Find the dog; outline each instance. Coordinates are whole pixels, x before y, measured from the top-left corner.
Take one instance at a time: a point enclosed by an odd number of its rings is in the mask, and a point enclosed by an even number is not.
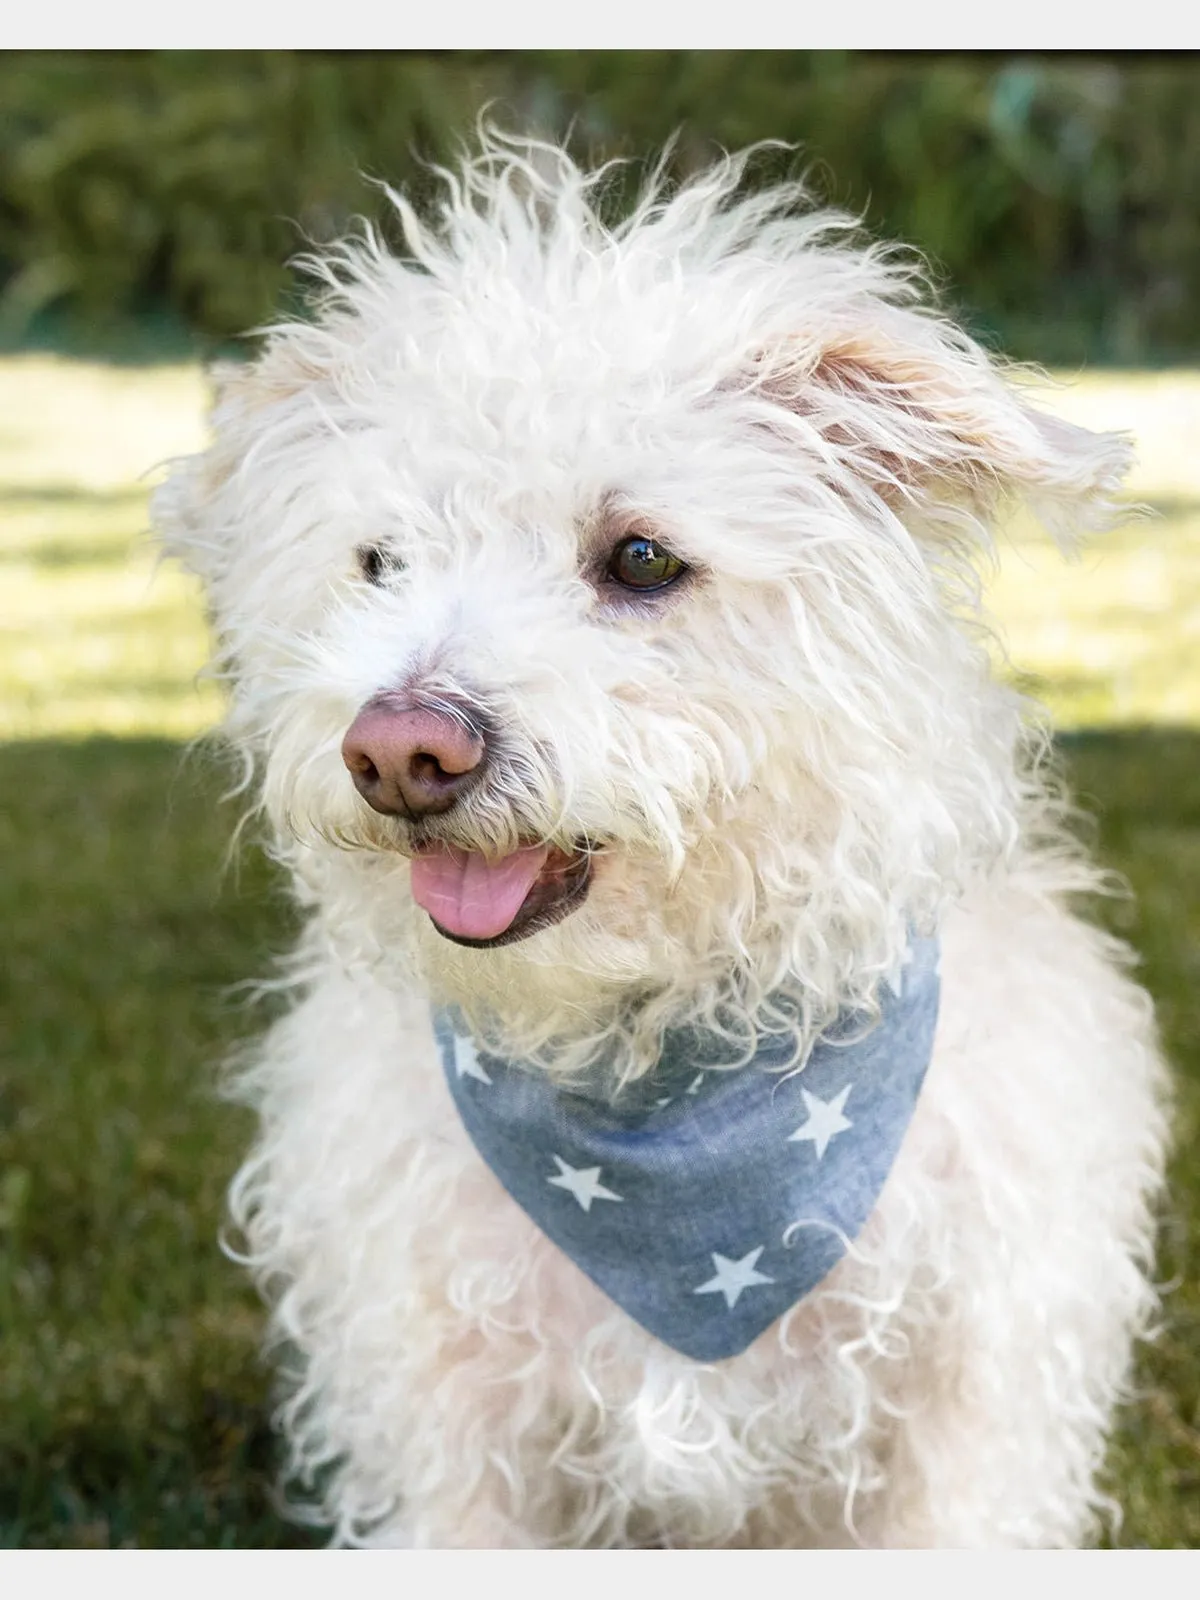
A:
[[[1107,1434],[1157,1305],[1151,1265],[1170,1109],[1150,999],[1129,975],[1132,956],[1079,910],[1105,881],[1078,843],[1039,715],[996,674],[976,576],[1004,513],[1023,506],[1064,541],[1113,521],[1131,446],[1039,413],[1021,370],[1001,365],[942,312],[913,255],[874,243],[791,181],[754,189],[742,154],[673,185],[659,164],[619,220],[603,220],[612,168],[585,169],[556,145],[484,131],[423,214],[389,189],[406,254],[391,254],[371,228],[311,259],[313,315],[271,327],[255,361],[220,373],[207,452],[174,464],[153,505],[166,547],[204,581],[240,775],[305,918],[281,979],[292,1004],[237,1069],[261,1132],[230,1193],[243,1254],[270,1303],[290,1479],[337,1544],[400,1547],[1068,1547],[1096,1538],[1114,1504],[1102,1478]]]

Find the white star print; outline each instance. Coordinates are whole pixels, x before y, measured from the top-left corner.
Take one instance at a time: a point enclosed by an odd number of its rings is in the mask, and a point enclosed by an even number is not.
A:
[[[692,1291],[697,1294],[720,1293],[724,1295],[728,1309],[732,1309],[745,1289],[756,1285],[774,1283],[773,1279],[755,1270],[757,1262],[765,1247],[760,1246],[735,1262],[716,1252],[712,1252],[712,1260],[716,1270],[714,1276]]]
[[[455,1069],[457,1078],[470,1077],[486,1085],[491,1085],[493,1081],[479,1061],[474,1042],[471,1038],[455,1035],[454,1044]]]
[[[572,1194],[585,1212],[589,1212],[594,1199],[622,1202],[623,1198],[600,1183],[599,1179],[602,1168],[598,1166],[586,1169],[576,1169],[555,1154],[553,1158],[559,1169],[559,1174],[545,1178],[548,1184],[565,1189]]]
[[[842,1112],[853,1084],[847,1084],[833,1100],[827,1102],[803,1089],[801,1091],[808,1114],[808,1121],[789,1136],[789,1141],[812,1141],[818,1161],[822,1158],[831,1140],[840,1133],[851,1128],[854,1124]]]

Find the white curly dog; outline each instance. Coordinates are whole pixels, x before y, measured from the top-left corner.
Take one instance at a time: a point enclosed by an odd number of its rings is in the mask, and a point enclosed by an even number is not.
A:
[[[254,363],[221,373],[208,452],[175,465],[154,506],[166,542],[205,582],[230,699],[227,729],[307,920],[285,978],[294,1002],[240,1068],[262,1129],[231,1200],[290,1384],[280,1414],[293,1468],[339,1543],[402,1546],[1069,1546],[1093,1537],[1103,1517],[1105,1439],[1156,1302],[1149,1274],[1167,1131],[1166,1090],[1149,999],[1128,977],[1129,954],[1072,909],[1103,880],[1071,840],[1030,706],[993,676],[974,574],[1001,510],[1023,503],[1063,537],[1110,520],[1130,448],[1039,414],[999,364],[936,310],[917,266],[786,185],[749,193],[744,156],[673,188],[656,172],[619,223],[602,221],[609,170],[585,172],[554,146],[485,134],[424,218],[393,193],[409,256],[391,256],[370,232],[309,264],[322,280],[312,319],[274,325]]]

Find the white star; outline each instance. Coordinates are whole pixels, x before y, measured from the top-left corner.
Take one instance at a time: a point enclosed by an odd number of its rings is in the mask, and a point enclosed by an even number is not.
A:
[[[712,1252],[712,1260],[716,1270],[715,1275],[705,1283],[697,1287],[693,1292],[699,1294],[720,1292],[724,1295],[728,1309],[732,1309],[743,1291],[750,1286],[773,1283],[773,1279],[755,1270],[756,1264],[765,1247],[757,1247],[735,1262],[716,1252]]]
[[[547,1177],[546,1181],[551,1185],[561,1187],[571,1193],[585,1211],[590,1211],[592,1202],[597,1199],[620,1202],[624,1198],[599,1183],[602,1168],[598,1166],[587,1169],[579,1169],[572,1167],[555,1154],[553,1158],[560,1170],[557,1175]]]
[[[703,1071],[697,1074],[684,1093],[690,1095],[694,1095],[698,1093],[704,1078],[705,1074]]]
[[[801,1091],[808,1114],[808,1121],[789,1136],[789,1142],[807,1140],[813,1143],[818,1161],[822,1158],[831,1140],[837,1135],[853,1126],[852,1121],[843,1115],[843,1109],[853,1084],[847,1084],[833,1100],[827,1102],[803,1089]]]
[[[493,1081],[479,1062],[475,1044],[471,1038],[455,1035],[454,1044],[455,1069],[457,1078],[470,1077],[490,1086]]]
[[[660,1097],[655,1101],[655,1108],[663,1108],[672,1103],[672,1097],[668,1096]]]

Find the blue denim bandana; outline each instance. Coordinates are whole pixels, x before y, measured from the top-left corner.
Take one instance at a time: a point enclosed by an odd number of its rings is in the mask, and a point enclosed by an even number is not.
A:
[[[608,1099],[556,1086],[543,1075],[477,1048],[452,1009],[435,1013],[434,1022],[447,1081],[468,1134],[505,1189],[553,1242],[624,1311],[662,1342],[695,1359],[711,1362],[735,1356],[820,1283],[844,1254],[872,1211],[906,1132],[929,1061],[938,1009],[937,941],[914,939],[899,982],[880,991],[881,1015],[873,1024],[860,1013],[844,1012],[812,1049],[801,1071],[782,1072],[791,1045],[785,1037],[762,1036],[753,1061],[736,1069],[712,1070],[722,1058],[719,1039],[690,1028],[669,1031],[654,1072]]]

